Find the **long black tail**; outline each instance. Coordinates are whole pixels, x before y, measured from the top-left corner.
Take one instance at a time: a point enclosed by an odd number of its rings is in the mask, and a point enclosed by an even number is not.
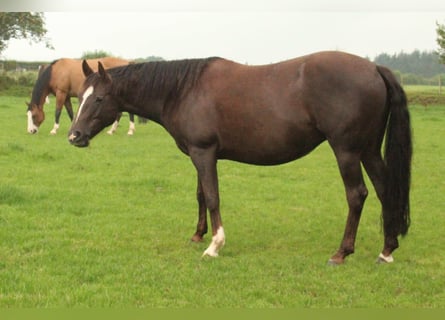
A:
[[[393,236],[406,235],[410,225],[410,203],[409,199],[411,174],[412,142],[412,134],[410,122],[410,116],[407,105],[406,94],[390,70],[381,66],[377,66],[377,69],[384,81],[387,88],[387,103],[389,107],[389,117],[386,132],[386,141],[385,145],[384,158],[387,168],[387,180],[383,200],[384,204],[383,209],[383,225],[385,234]]]

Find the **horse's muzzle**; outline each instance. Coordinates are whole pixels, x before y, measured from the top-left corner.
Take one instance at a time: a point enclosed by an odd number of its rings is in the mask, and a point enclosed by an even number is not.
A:
[[[73,131],[69,133],[68,139],[71,144],[77,147],[88,147],[89,145],[89,139],[88,135],[84,135],[78,131]]]

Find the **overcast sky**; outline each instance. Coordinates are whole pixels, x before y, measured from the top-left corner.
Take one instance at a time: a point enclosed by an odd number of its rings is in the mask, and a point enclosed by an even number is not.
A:
[[[88,1],[84,0],[70,1],[59,0],[57,6],[37,0],[27,7],[18,9],[45,11],[46,28],[54,50],[47,49],[43,44],[30,44],[27,40],[11,41],[0,58],[31,61],[50,61],[63,57],[79,58],[85,51],[104,50],[120,57],[131,59],[156,55],[168,60],[173,59],[219,56],[244,63],[257,64],[274,62],[322,50],[340,50],[372,58],[381,52],[394,53],[404,51],[436,49],[436,22],[445,23],[445,0],[383,0],[361,1],[343,0],[339,1],[319,0],[298,1],[294,0],[257,1],[227,0],[223,1],[185,0],[172,0],[144,1],[130,0]],[[122,3],[128,4],[124,9]],[[5,7],[4,11],[12,10]]]

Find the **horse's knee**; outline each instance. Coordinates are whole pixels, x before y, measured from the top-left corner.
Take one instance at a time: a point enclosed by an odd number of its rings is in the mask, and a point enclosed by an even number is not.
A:
[[[358,189],[358,193],[360,198],[361,198],[363,202],[365,201],[368,195],[368,190],[366,186],[364,185],[360,185]]]

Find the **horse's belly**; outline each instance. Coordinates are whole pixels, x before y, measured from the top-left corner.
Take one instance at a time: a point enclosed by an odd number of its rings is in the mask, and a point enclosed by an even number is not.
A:
[[[316,148],[319,144],[325,140],[322,136],[313,137],[305,139],[273,141],[263,140],[259,140],[255,143],[247,142],[241,137],[237,143],[234,143],[229,146],[224,146],[218,151],[218,159],[226,159],[256,165],[276,165],[286,163],[302,157],[306,155]]]

